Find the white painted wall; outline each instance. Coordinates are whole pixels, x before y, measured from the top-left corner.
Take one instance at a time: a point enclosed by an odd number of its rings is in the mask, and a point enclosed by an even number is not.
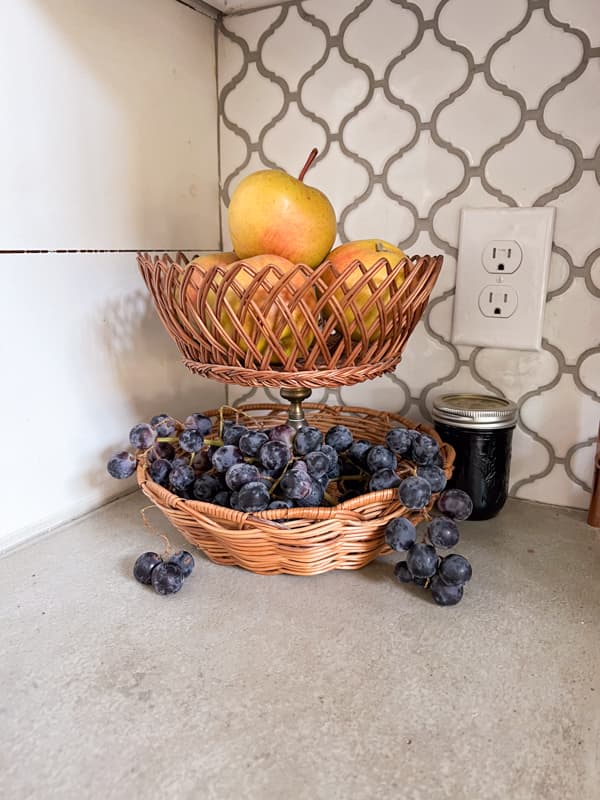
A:
[[[132,424],[162,410],[177,414],[220,405],[225,396],[223,386],[192,377],[179,362],[178,353],[159,322],[137,270],[135,252],[139,249],[218,250],[216,106],[213,20],[172,0],[8,0],[0,4],[0,90],[4,111],[0,132],[0,334],[2,449],[0,464],[0,550],[85,512],[135,485],[135,481],[115,482],[104,473],[108,454],[127,445],[127,433]],[[99,249],[102,253],[25,253],[17,251]]]

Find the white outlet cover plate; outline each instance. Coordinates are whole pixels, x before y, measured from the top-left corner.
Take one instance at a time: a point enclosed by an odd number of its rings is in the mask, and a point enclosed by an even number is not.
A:
[[[453,343],[507,349],[540,350],[554,225],[555,209],[550,207],[500,209],[494,208],[463,209],[461,213],[452,337]],[[522,250],[522,260],[517,269],[510,274],[490,273],[484,266],[482,258],[486,248],[492,241],[516,241]],[[485,316],[481,311],[479,301],[482,290],[494,284],[500,289],[508,286],[517,293],[517,307],[510,317]]]

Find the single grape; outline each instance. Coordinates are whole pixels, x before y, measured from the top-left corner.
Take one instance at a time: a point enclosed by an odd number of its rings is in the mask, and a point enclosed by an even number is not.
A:
[[[241,487],[238,493],[237,503],[240,511],[249,513],[258,512],[266,509],[270,502],[270,498],[269,491],[262,482],[255,481],[247,483]]]
[[[437,505],[438,510],[443,514],[459,521],[466,520],[472,512],[473,508],[473,504],[471,499],[467,493],[459,489],[450,489],[443,492],[438,499]]]
[[[172,467],[171,463],[165,459],[158,459],[150,465],[149,473],[152,480],[161,485],[165,486],[168,484],[168,480]]]
[[[432,462],[432,466],[436,466],[442,468],[444,467],[444,460],[441,452],[439,450],[434,457],[433,461]]]
[[[409,551],[407,558],[407,566],[414,578],[430,578],[435,574],[438,562],[438,557],[434,548],[430,545],[422,543],[415,543]]]
[[[174,418],[165,413],[161,413],[152,417],[150,424],[154,429],[158,437],[170,437],[176,434],[177,428],[177,424]]]
[[[190,576],[193,570],[195,563],[193,556],[187,551],[178,551],[170,556],[167,562],[168,563],[177,565],[181,571],[184,579]]]
[[[462,584],[452,585],[448,585],[443,582],[437,574],[430,580],[429,588],[431,589],[432,597],[435,603],[441,606],[449,606],[456,605],[462,599],[464,590]]]
[[[230,492],[224,490],[217,492],[217,493],[212,500],[213,504],[223,507],[230,507]]]
[[[368,470],[373,473],[383,469],[394,469],[397,465],[396,455],[389,449],[382,445],[376,445],[371,447],[366,456],[366,462]]]
[[[144,451],[149,449],[154,444],[156,437],[156,432],[151,426],[145,423],[141,423],[134,426],[130,431],[129,436],[129,440],[132,447],[139,451]]]
[[[411,449],[411,459],[419,466],[424,466],[432,464],[435,456],[439,451],[439,447],[436,441],[431,437],[426,434],[420,434],[420,436],[413,441]]]
[[[291,450],[296,432],[294,428],[285,424],[272,427],[268,432],[268,436],[271,441],[279,441],[285,443]]]
[[[417,475],[425,479],[430,484],[432,492],[436,493],[441,491],[445,488],[447,480],[443,469],[437,466],[429,465],[431,466],[421,466],[417,468]]]
[[[283,471],[283,470],[290,460],[292,456],[290,449],[283,442],[275,441],[269,441],[260,448],[259,455],[259,459],[261,463],[266,469]]]
[[[170,486],[176,491],[183,492],[191,488],[195,481],[195,474],[192,468],[188,465],[181,465],[172,468],[169,477]]]
[[[229,499],[230,507],[235,510],[241,510],[239,506],[239,493],[239,491],[231,492]]]
[[[156,442],[148,454],[148,459],[150,462],[158,459],[165,459],[170,461],[176,457],[176,451],[172,444],[168,442]]]
[[[254,481],[258,481],[260,477],[260,473],[257,467],[251,464],[243,462],[231,465],[225,474],[225,481],[229,489],[233,491],[239,491],[243,485]]]
[[[394,568],[394,574],[397,579],[402,583],[409,583],[413,582],[413,577],[407,567],[406,561],[398,561]]]
[[[179,435],[179,444],[182,450],[189,453],[197,453],[203,447],[204,439],[201,433],[195,429],[189,429],[185,428]]]
[[[472,568],[470,562],[464,556],[457,554],[451,554],[442,559],[438,569],[438,573],[441,580],[448,585],[457,585],[466,583],[472,578]]]
[[[126,479],[135,473],[137,463],[134,455],[126,451],[122,451],[112,456],[107,463],[107,470],[110,476],[116,479]]]
[[[330,459],[327,454],[320,451],[312,451],[314,452],[307,453],[304,460],[306,464],[308,473],[315,478],[319,478],[325,475],[331,467],[330,463]]]
[[[323,441],[323,436],[320,430],[312,426],[303,426],[296,432],[293,443],[293,448],[295,453],[302,456],[312,451],[319,449]]]
[[[321,506],[324,498],[324,487],[317,481],[310,478],[308,479],[311,480],[311,485],[309,493],[302,498],[298,498],[296,502],[299,507],[306,507]]]
[[[249,431],[240,437],[238,447],[243,454],[248,457],[256,457],[260,449],[269,439],[268,435],[261,431]]]
[[[409,509],[422,509],[429,503],[431,496],[431,488],[428,482],[423,478],[415,476],[409,476],[402,481],[398,489],[399,499],[404,506]]]
[[[318,452],[326,455],[329,460],[329,466],[328,470],[335,469],[339,462],[339,458],[337,450],[331,446],[327,444],[323,444]]]
[[[390,488],[394,488],[400,486],[401,480],[393,469],[385,468],[375,472],[370,479],[368,487],[369,491],[378,491]]]
[[[408,429],[400,426],[394,428],[389,430],[386,435],[386,444],[389,449],[398,454],[403,455],[409,452],[412,444],[412,438]]]
[[[304,460],[298,459],[300,460],[295,460],[293,464],[293,469],[295,469],[306,473],[308,472],[308,468],[306,463]]]
[[[390,520],[386,526],[385,531],[385,541],[388,546],[397,551],[407,551],[415,544],[417,533],[415,526],[408,518],[400,516]]]
[[[157,565],[152,571],[151,580],[153,588],[158,594],[163,595],[173,594],[179,591],[183,584],[183,574],[179,566],[173,563],[164,562]]]
[[[133,574],[136,580],[141,583],[147,585],[151,584],[151,577],[153,569],[162,562],[161,556],[154,552],[145,552],[136,559],[133,569]]]
[[[274,499],[269,504],[268,509],[284,509],[292,508],[294,504],[291,500],[287,499]]]
[[[219,472],[226,472],[233,464],[243,462],[243,456],[240,450],[235,445],[226,445],[217,448],[212,455],[212,466]]]
[[[171,464],[172,468],[184,466],[186,467],[190,465],[190,460],[189,456],[187,457],[179,457],[172,460]]]
[[[222,434],[222,438],[224,445],[232,445],[237,446],[241,437],[249,431],[246,426],[236,423],[225,423]]]
[[[212,462],[206,449],[203,449],[196,453],[192,461],[192,466],[197,476],[199,476],[205,472],[209,471],[212,467]]]
[[[212,430],[212,423],[210,418],[203,414],[199,413],[194,413],[186,417],[184,423],[185,429],[196,429],[203,437],[208,437]]]
[[[208,474],[204,474],[197,478],[194,482],[192,491],[194,499],[203,502],[211,502],[219,491],[221,491],[221,483],[215,476]]]
[[[444,516],[439,516],[432,519],[427,528],[427,538],[432,545],[441,549],[449,549],[453,547],[458,543],[460,535],[458,528],[453,520]]]
[[[355,464],[366,468],[366,458],[369,451],[373,447],[372,443],[365,440],[355,440],[349,449],[346,454]]]
[[[307,473],[296,469],[290,469],[283,477],[279,485],[284,496],[289,499],[295,500],[299,500],[305,497],[310,493],[312,486],[312,480]]]
[[[353,444],[353,436],[349,428],[343,425],[335,425],[328,430],[325,436],[325,443],[339,452],[346,450]]]

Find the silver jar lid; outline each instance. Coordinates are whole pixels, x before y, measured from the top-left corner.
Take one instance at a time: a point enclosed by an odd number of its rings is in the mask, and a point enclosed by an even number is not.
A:
[[[518,417],[518,409],[516,404],[499,397],[488,395],[466,394],[447,394],[436,398],[433,405],[432,416],[435,421],[463,428],[478,430],[490,430],[514,427]]]

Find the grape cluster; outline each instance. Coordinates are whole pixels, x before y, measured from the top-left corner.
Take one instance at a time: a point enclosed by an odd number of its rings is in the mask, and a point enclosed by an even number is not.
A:
[[[188,551],[178,551],[165,559],[160,555],[154,552],[146,552],[139,556],[134,565],[133,574],[137,581],[146,585],[152,585],[156,593],[163,595],[174,594],[180,590],[185,579],[190,576],[195,565],[193,557]]]
[[[405,517],[398,517],[390,520],[385,529],[385,542],[394,550],[407,552],[406,560],[400,561],[395,565],[394,572],[397,579],[403,583],[412,583],[430,590],[435,603],[442,606],[456,605],[462,599],[465,585],[472,577],[472,569],[468,560],[463,556],[456,553],[440,556],[437,550],[448,550],[456,546],[459,540],[459,531],[456,521],[466,520],[472,511],[472,501],[466,493],[457,489],[451,489],[442,493],[438,498],[437,507],[441,514],[432,518],[427,525],[424,542],[417,542],[417,530],[413,523]]]

